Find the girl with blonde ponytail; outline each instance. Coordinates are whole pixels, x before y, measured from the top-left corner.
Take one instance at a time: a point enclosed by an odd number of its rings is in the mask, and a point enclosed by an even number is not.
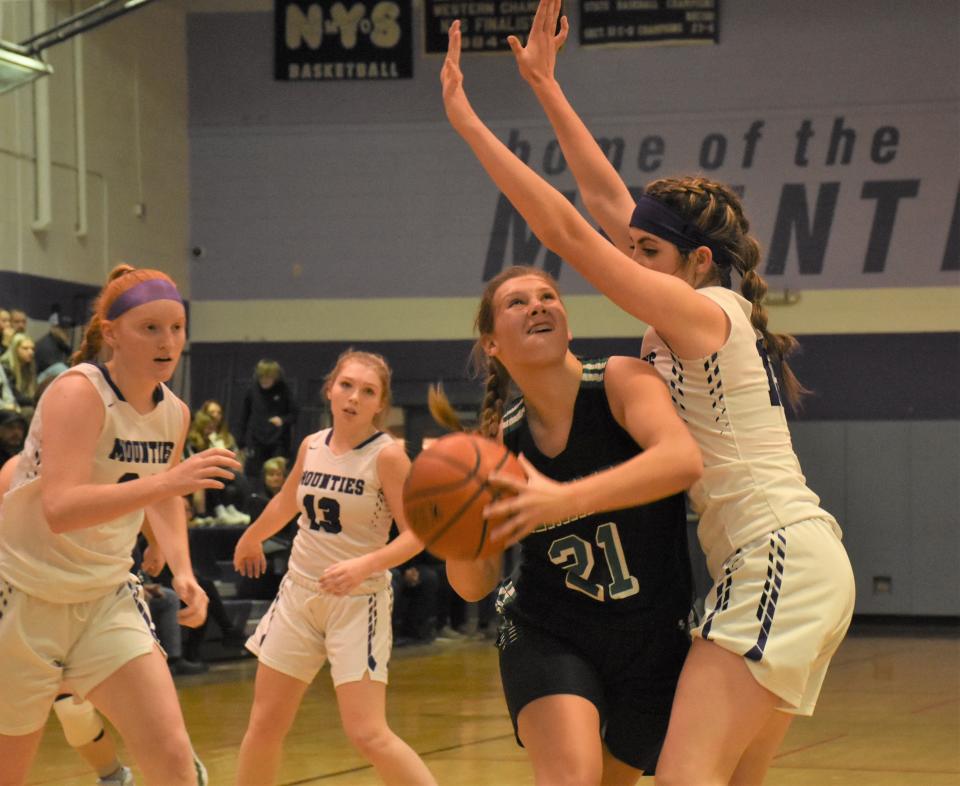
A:
[[[760,784],[794,714],[812,714],[827,667],[851,620],[855,585],[838,524],[805,483],[790,439],[776,371],[780,370],[789,400],[803,392],[783,360],[795,343],[769,331],[762,299],[767,287],[756,270],[760,254],[737,196],[723,185],[698,177],[657,180],[636,201],[562,92],[554,76],[555,57],[569,30],[565,17],[556,33],[561,0],[541,0],[525,47],[514,37],[509,40],[521,73],[533,89],[552,124],[586,206],[608,237],[595,230],[568,200],[511,153],[481,122],[466,99],[460,67],[460,27],[451,25],[449,51],[441,75],[447,118],[541,241],[625,311],[649,324],[641,352],[667,382],[675,406],[703,453],[704,475],[690,490],[690,501],[700,517],[698,534],[715,586],[708,597],[705,621],[697,628],[676,696],[667,739],[656,770],[659,785]],[[741,295],[731,289],[739,276]]]
[[[479,431],[500,440],[521,457],[528,477],[526,485],[510,478],[492,480],[517,496],[491,505],[485,516],[506,518],[490,536],[507,546],[520,542],[520,568],[501,588],[498,598],[500,667],[504,691],[517,736],[528,752],[537,784],[582,783],[627,786],[654,765],[666,730],[672,697],[688,645],[685,627],[692,598],[682,491],[698,477],[702,467],[695,444],[680,421],[656,372],[637,358],[613,357],[582,361],[570,352],[566,312],[553,279],[541,270],[514,266],[489,282],[478,310],[474,366],[488,375]],[[502,573],[502,554],[488,559],[446,563],[450,584],[465,600],[478,600],[494,589]],[[435,392],[430,406],[441,424],[459,426],[449,402]],[[511,381],[522,396],[507,404]]]
[[[131,554],[145,515],[173,573],[172,586],[185,605],[178,615],[182,625],[197,626],[205,619],[207,599],[192,573],[181,497],[198,490],[219,488],[241,468],[231,452],[212,448],[180,462],[190,418],[188,409],[164,383],[172,376],[185,344],[186,317],[181,295],[166,273],[120,266],[102,290],[74,366],[57,377],[40,399],[22,452],[0,510],[0,590],[4,608],[0,624],[0,674],[18,676],[0,683],[0,752],[4,784],[24,784],[49,712],[62,688],[92,702],[115,725],[148,782],[176,786],[204,786],[205,773],[195,760],[166,660],[153,635],[139,585],[130,577]]]

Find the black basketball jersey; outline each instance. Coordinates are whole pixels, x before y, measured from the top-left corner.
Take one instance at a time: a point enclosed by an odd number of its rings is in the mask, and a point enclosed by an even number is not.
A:
[[[500,598],[510,612],[543,626],[570,631],[570,624],[579,620],[625,629],[647,620],[686,619],[692,602],[692,585],[686,534],[686,510],[682,494],[641,506],[583,516],[570,521],[542,525],[521,541],[521,561],[513,581],[506,584]],[[514,401],[503,416],[504,442],[514,453],[522,453],[540,472],[557,481],[569,481],[607,469],[637,455],[642,449],[612,416],[603,380],[607,358],[585,362],[567,444],[560,454],[550,459],[538,450],[529,427],[522,398]]]

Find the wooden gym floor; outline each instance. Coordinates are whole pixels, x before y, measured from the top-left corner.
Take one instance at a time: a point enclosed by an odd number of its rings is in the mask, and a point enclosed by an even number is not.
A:
[[[914,629],[904,632],[858,626],[843,644],[833,662],[814,718],[796,720],[765,783],[771,786],[960,786],[960,642],[956,630]],[[422,755],[442,786],[519,786],[533,782],[523,750],[515,745],[500,691],[495,648],[488,640],[464,640],[394,651],[388,697],[390,725]],[[228,786],[233,783],[237,754],[251,703],[255,660],[216,664],[207,675],[177,679],[180,697],[194,745],[209,770],[211,786]],[[323,671],[309,691],[287,742],[280,785],[365,786],[379,783],[370,767],[352,749],[340,729],[328,672]],[[96,779],[64,741],[56,720],[52,716],[28,783],[47,786],[90,786]]]

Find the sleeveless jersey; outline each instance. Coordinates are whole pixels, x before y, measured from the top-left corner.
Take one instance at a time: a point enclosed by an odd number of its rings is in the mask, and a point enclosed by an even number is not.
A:
[[[643,506],[582,516],[573,520],[539,526],[520,542],[522,559],[512,586],[507,582],[500,596],[509,612],[561,633],[575,633],[577,620],[623,629],[635,628],[641,621],[686,620],[692,601],[692,581],[687,546],[685,502],[680,494]],[[521,453],[543,474],[561,483],[593,474],[633,458],[642,450],[616,420],[611,411],[603,381],[607,358],[585,362],[567,444],[562,452],[551,459],[540,452],[531,434],[522,397],[511,405],[503,417],[504,444],[516,453]]]
[[[718,304],[728,316],[731,331],[724,345],[712,355],[692,360],[678,358],[652,327],[644,334],[642,354],[667,382],[676,408],[703,452],[704,474],[690,490],[691,504],[700,516],[698,535],[712,577],[717,578],[722,562],[739,547],[785,526],[811,518],[825,518],[841,534],[835,520],[819,506],[819,498],[806,485],[792,443],[774,370],[759,333],[750,321],[751,304],[740,295],[721,287],[707,287],[697,291]]]
[[[312,580],[317,580],[328,566],[338,562],[367,554],[386,544],[393,518],[381,486],[377,465],[379,453],[395,441],[385,431],[377,433],[353,449],[341,455],[334,454],[329,447],[333,429],[323,429],[309,438],[297,490],[297,499],[300,510],[298,521],[299,528],[295,537],[289,564],[290,569]],[[352,594],[365,594],[375,592],[386,586],[390,572],[384,571],[365,580]]]
[[[60,534],[53,533],[43,515],[40,491],[42,466],[41,446],[45,397],[41,397],[34,415],[19,464],[0,508],[0,576],[27,594],[55,603],[72,603],[97,599],[125,582],[132,564],[131,554],[144,517],[141,509],[91,527]],[[164,385],[159,385],[154,394],[155,407],[149,413],[140,414],[125,400],[104,366],[83,363],[60,375],[82,375],[94,386],[104,405],[104,423],[95,448],[90,484],[111,484],[156,474],[169,468],[184,430],[184,415],[178,398]]]

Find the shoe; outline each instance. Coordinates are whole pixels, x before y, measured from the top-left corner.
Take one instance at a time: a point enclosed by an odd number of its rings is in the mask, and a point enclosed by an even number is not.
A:
[[[233,504],[226,505],[226,511],[233,520],[234,524],[246,526],[250,524],[251,518],[249,515],[238,510]]]
[[[118,770],[107,776],[98,779],[97,783],[106,786],[135,786],[135,783],[132,772],[127,766],[121,766]]]
[[[197,779],[197,786],[208,786],[208,775],[207,770],[204,765],[195,752],[193,755],[195,768]]]
[[[208,671],[209,667],[206,663],[198,661],[192,661],[182,657],[167,662],[171,672],[174,676],[191,675],[204,673]]]
[[[445,626],[437,632],[437,638],[445,640],[461,640],[466,638],[466,635],[448,625]]]

